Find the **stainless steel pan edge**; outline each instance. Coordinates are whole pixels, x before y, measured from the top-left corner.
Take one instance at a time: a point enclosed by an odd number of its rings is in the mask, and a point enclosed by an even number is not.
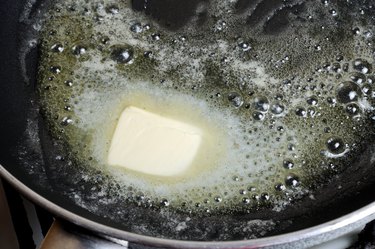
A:
[[[136,234],[113,228],[93,221],[73,213],[57,205],[38,194],[24,184],[7,171],[1,164],[0,166],[0,176],[6,180],[22,194],[27,198],[59,217],[79,226],[94,232],[98,233],[99,236],[107,237],[108,236],[133,243],[162,248],[184,248],[188,249],[209,248],[225,249],[234,248],[242,249],[247,248],[306,248],[337,238],[361,227],[375,218],[375,202],[346,215],[328,222],[306,229],[281,235],[250,240],[236,241],[228,241],[222,242],[218,241],[212,242],[190,241],[170,240],[150,237]]]

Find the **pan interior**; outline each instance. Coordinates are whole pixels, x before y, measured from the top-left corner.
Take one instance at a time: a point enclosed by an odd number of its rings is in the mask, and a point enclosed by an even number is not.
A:
[[[333,195],[343,194],[343,188],[353,194],[361,185],[358,180],[371,171],[374,112],[374,58],[372,9],[369,3],[357,3],[297,1],[256,1],[249,3],[242,1],[136,1],[59,1],[54,3],[34,28],[40,31],[40,51],[38,87],[38,98],[43,119],[41,129],[35,134],[35,127],[39,125],[30,118],[28,136],[42,139],[46,175],[53,186],[78,206],[98,216],[113,221],[114,225],[136,233],[168,238],[206,240],[228,240],[260,237],[290,229],[295,217],[322,207]],[[162,179],[110,168],[103,163],[118,114],[129,104],[162,111],[171,116],[179,114],[182,105],[187,111],[184,118],[192,120],[206,118],[227,140],[222,149],[224,155],[217,160],[215,170],[205,170],[194,175],[177,179]],[[35,138],[27,141],[35,144]]]

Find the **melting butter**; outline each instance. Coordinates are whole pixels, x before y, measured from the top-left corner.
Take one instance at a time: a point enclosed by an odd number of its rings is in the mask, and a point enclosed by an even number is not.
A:
[[[183,174],[192,164],[201,146],[204,135],[203,131],[199,128],[181,121],[161,116],[130,105],[122,113],[117,124],[111,143],[108,156],[108,164],[122,167],[147,174],[159,176],[171,176]]]

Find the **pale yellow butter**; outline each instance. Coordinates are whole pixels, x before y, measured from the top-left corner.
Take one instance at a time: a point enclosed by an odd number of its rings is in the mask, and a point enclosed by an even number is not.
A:
[[[201,129],[189,124],[140,109],[136,107],[130,106],[123,111],[120,117],[111,142],[108,157],[108,164],[114,166],[118,166],[143,173],[160,176],[173,176],[181,174],[189,168],[194,160],[202,142],[202,137],[203,133]]]

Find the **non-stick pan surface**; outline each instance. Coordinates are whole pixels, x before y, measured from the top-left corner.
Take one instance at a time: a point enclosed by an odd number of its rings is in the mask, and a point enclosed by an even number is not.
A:
[[[52,169],[48,151],[52,144],[40,115],[38,103],[36,96],[36,74],[38,62],[38,47],[28,40],[30,33],[30,23],[35,15],[38,15],[38,8],[43,8],[43,2],[38,2],[28,15],[24,15],[25,5],[34,4],[30,1],[17,1],[3,0],[0,5],[1,20],[0,27],[1,32],[0,47],[1,56],[0,79],[1,83],[0,100],[0,143],[1,153],[0,162],[6,171],[20,182],[46,199],[66,210],[100,224],[132,233],[160,238],[209,241],[216,240],[240,240],[244,238],[261,237],[280,234],[314,226],[352,212],[374,201],[373,190],[375,186],[375,176],[373,154],[375,150],[374,144],[370,144],[353,163],[352,167],[334,181],[327,184],[324,191],[317,191],[314,200],[308,199],[297,203],[283,212],[278,212],[266,210],[248,214],[227,214],[218,216],[194,217],[189,217],[189,227],[180,233],[174,229],[180,222],[186,221],[188,215],[179,213],[161,214],[160,210],[139,207],[121,200],[117,200],[112,203],[100,203],[97,212],[90,212],[76,199],[72,198],[68,190],[78,190],[78,198],[86,198],[92,195],[87,189],[80,190],[81,183],[73,183],[66,179],[59,179]],[[261,225],[245,233],[243,229],[244,222],[261,219]],[[62,216],[69,219],[69,213],[62,212]],[[269,220],[276,221],[270,230]],[[116,234],[128,238],[130,233]],[[122,216],[113,215],[118,211],[122,211]],[[339,185],[343,187],[338,194],[337,189]],[[176,21],[176,28],[182,23]],[[99,225],[98,230],[103,231],[103,227]],[[57,212],[62,210],[49,207]],[[179,18],[172,15],[168,18]]]

